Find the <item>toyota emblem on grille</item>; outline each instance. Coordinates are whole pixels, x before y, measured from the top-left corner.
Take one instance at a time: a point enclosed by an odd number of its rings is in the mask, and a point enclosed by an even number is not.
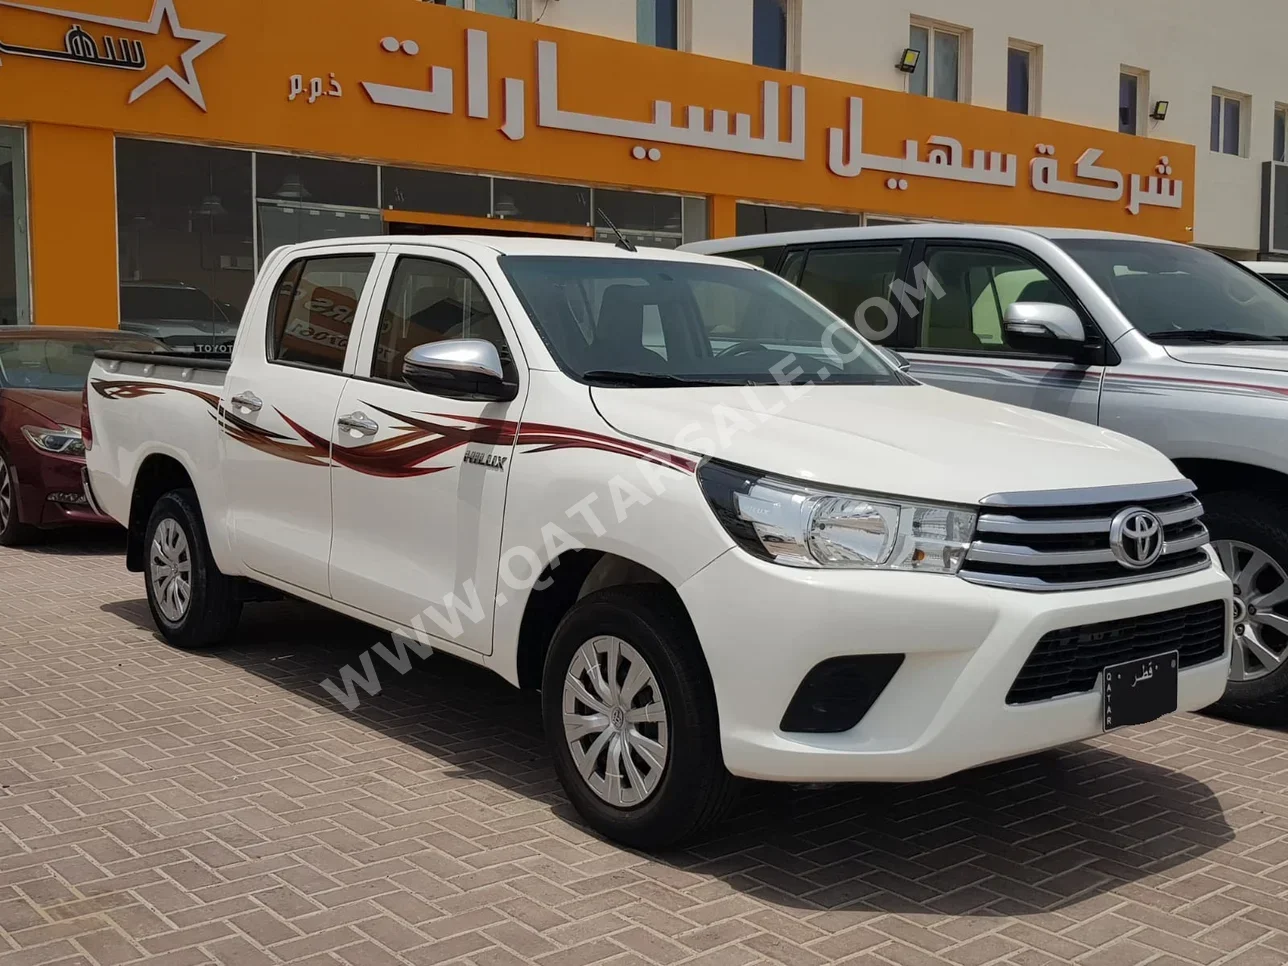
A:
[[[1163,529],[1160,519],[1153,513],[1138,506],[1122,510],[1112,520],[1110,530],[1110,548],[1115,558],[1124,566],[1133,569],[1145,569],[1155,563],[1163,552],[1164,544]]]

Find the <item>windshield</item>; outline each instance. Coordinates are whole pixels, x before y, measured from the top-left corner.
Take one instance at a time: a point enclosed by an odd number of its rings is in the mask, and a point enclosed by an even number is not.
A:
[[[1288,341],[1288,297],[1253,273],[1213,253],[1194,247],[1125,239],[1059,239],[1057,243],[1092,277],[1136,328],[1149,337],[1161,341],[1184,339],[1187,335],[1207,341]]]
[[[22,338],[6,340],[0,337],[0,388],[80,391],[85,385],[95,352],[106,349],[131,352],[154,352],[165,348],[157,342],[146,339],[110,337],[79,340],[63,339]]]
[[[733,384],[760,385],[826,379],[829,384],[901,384],[908,382],[842,321],[785,282],[768,273],[734,266],[637,258],[506,256],[499,261],[559,365],[572,376],[590,383],[629,385]]]
[[[228,317],[210,297],[198,289],[174,286],[123,286],[121,288],[121,320],[128,322],[185,321],[208,322],[229,322]]]

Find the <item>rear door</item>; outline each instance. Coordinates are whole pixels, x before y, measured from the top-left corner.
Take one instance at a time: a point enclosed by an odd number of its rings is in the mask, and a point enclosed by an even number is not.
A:
[[[223,395],[223,464],[235,547],[246,569],[319,595],[330,595],[329,566],[332,525],[330,478],[332,433],[337,406],[357,352],[349,334],[371,296],[372,283],[384,251],[339,245],[333,248],[311,250],[290,261],[266,266],[278,279],[268,304],[256,307],[265,314],[264,339],[237,345]]]
[[[490,653],[506,485],[527,386],[513,352],[518,343],[495,289],[476,263],[456,252],[419,246],[392,249],[378,287],[382,294],[366,321],[354,377],[343,389],[330,431],[335,457],[330,471],[335,523],[330,562],[331,583],[336,600],[482,653]],[[483,338],[495,344],[519,395],[508,401],[484,401],[424,393],[410,387],[401,376],[404,355],[415,346],[455,338]]]
[[[912,256],[913,267],[906,275],[905,330],[908,347],[901,350],[911,364],[911,375],[928,384],[1093,423],[1097,423],[1106,347],[1090,316],[1056,274],[1030,254],[1016,247],[964,240],[927,240]],[[1088,334],[1088,345],[1078,354],[1040,354],[1010,346],[1001,325],[1006,309],[1016,301],[1058,303],[1078,310]]]

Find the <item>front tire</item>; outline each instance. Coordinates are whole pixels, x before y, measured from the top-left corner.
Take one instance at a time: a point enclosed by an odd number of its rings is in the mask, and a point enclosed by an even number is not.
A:
[[[29,543],[35,534],[35,528],[22,523],[19,518],[19,498],[17,477],[4,453],[0,451],[0,546],[16,547]]]
[[[722,818],[736,796],[736,782],[723,765],[714,690],[694,632],[679,602],[657,587],[633,586],[596,591],[575,604],[556,629],[545,663],[542,691],[543,720],[557,773],[575,809],[594,830],[615,841],[643,849],[661,849],[698,836]]]
[[[182,649],[198,649],[220,644],[230,635],[239,620],[242,606],[233,581],[219,571],[211,554],[195,491],[183,488],[166,494],[155,505],[145,531],[145,581],[149,606],[156,625],[167,643]]]
[[[1221,712],[1282,718],[1288,715],[1288,502],[1254,491],[1232,491],[1204,495],[1205,520],[1223,568],[1235,584],[1235,628],[1230,679],[1224,696],[1212,709]]]

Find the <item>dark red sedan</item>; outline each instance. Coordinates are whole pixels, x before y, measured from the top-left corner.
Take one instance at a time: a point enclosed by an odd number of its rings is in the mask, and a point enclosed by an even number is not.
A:
[[[108,348],[126,351],[159,351],[166,347],[148,337],[99,329],[0,326],[0,545],[16,545],[30,540],[42,529],[75,524],[101,525],[113,523],[90,507],[83,485],[84,450],[80,430],[81,396],[95,351]]]

